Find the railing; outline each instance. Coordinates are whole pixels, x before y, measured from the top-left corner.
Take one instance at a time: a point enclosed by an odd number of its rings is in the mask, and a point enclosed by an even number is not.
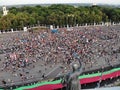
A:
[[[51,78],[47,77],[47,78],[36,77],[23,80],[13,81],[15,82],[9,82],[6,84],[4,84],[0,85],[0,88],[4,89],[8,89],[12,88],[10,89],[16,88],[22,86],[32,85],[38,83],[38,82],[49,81],[56,79],[54,78],[59,78],[63,76],[63,75],[60,76]],[[100,68],[95,70],[87,71],[85,71],[81,74],[87,74],[90,73],[88,74],[95,72],[93,73],[100,71],[98,72],[105,71],[109,70],[113,68],[120,67],[120,64],[116,64],[113,66],[109,66],[104,68]]]

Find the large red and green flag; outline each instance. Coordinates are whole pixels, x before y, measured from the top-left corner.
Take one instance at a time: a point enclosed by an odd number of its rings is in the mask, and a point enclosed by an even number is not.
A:
[[[120,76],[120,68],[115,68],[113,69],[108,71],[95,73],[91,74],[90,74],[79,76],[80,82],[82,84],[86,84],[96,82],[101,80],[105,80],[109,78],[112,78]],[[52,81],[39,82],[39,83],[33,85],[25,86],[15,89],[16,90],[53,90],[62,88],[63,86],[61,83],[61,78],[60,80]]]

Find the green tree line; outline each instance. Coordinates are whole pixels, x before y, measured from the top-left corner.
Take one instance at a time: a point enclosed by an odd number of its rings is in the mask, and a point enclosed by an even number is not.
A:
[[[96,23],[112,21],[110,22],[119,22],[120,20],[120,8],[103,7],[97,6],[82,6],[76,7],[69,5],[52,5],[50,6],[36,6],[34,7],[26,6],[19,8],[13,7],[9,9],[9,11],[8,15],[4,16],[3,17],[1,13],[0,16],[0,30],[5,30],[13,28],[14,29],[20,29],[24,26],[29,26],[38,25],[53,25],[63,27],[61,26],[66,26],[67,24],[73,26],[77,24],[89,23],[93,23],[96,22]]]

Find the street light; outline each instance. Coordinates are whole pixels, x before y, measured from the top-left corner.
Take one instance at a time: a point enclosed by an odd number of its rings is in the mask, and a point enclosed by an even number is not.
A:
[[[102,69],[99,82],[98,83],[98,88],[100,88],[100,83],[101,85],[102,80],[103,68]]]

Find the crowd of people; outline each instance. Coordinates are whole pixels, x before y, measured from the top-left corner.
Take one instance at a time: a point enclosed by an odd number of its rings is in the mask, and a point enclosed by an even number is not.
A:
[[[5,33],[0,35],[0,85],[14,84],[18,81],[19,83],[19,81],[23,82],[38,77],[43,77],[52,70],[59,65],[63,66],[64,68],[62,72],[61,73],[69,72],[67,71],[71,70],[71,63],[75,62],[79,62],[79,59],[84,65],[84,71],[90,70],[98,68],[103,68],[106,66],[112,66],[116,64],[120,63],[120,58],[119,60],[120,54],[120,27],[119,25],[117,26],[91,26],[85,27],[87,26],[69,28],[69,30],[66,29],[68,28],[62,28],[58,29],[58,31],[54,33],[49,30],[42,30],[30,32],[25,32]]]

